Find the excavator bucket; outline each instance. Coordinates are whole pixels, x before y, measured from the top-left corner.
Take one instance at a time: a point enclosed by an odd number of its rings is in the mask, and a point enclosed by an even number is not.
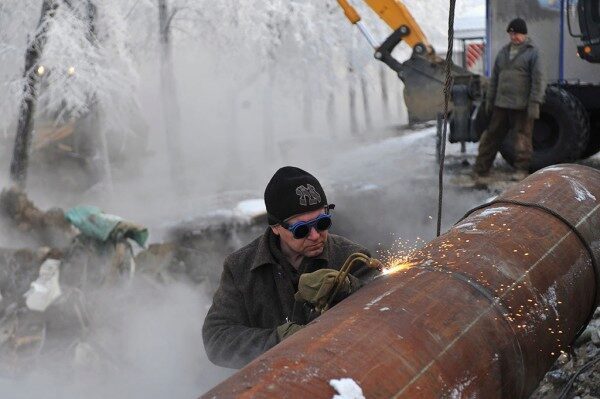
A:
[[[401,26],[389,36],[376,50],[374,56],[397,73],[404,84],[404,97],[408,112],[409,122],[411,124],[428,121],[436,119],[438,113],[443,112],[444,102],[444,90],[446,78],[446,61],[435,54],[434,50],[427,44],[419,43],[414,46],[412,56],[407,60],[403,62],[398,61],[392,54],[396,46],[409,35],[410,29]],[[479,99],[481,95],[480,77],[469,71],[452,63],[449,68],[452,79],[452,85],[465,85],[470,99]]]
[[[404,85],[404,98],[408,113],[409,120],[409,124],[419,123],[436,119],[437,114],[443,112],[444,104],[444,89],[445,75],[443,63],[433,63],[426,60],[421,56],[414,56],[402,64],[403,68],[397,73]]]
[[[401,67],[397,74],[404,83],[404,96],[410,124],[428,121],[436,119],[438,113],[442,113],[444,108],[444,89],[446,77],[445,65],[446,61],[434,55],[421,56],[413,53],[412,57],[403,63],[399,64]],[[480,87],[480,80],[478,76],[452,63],[450,67],[452,79],[452,86],[465,85],[468,94],[471,99],[479,99]],[[453,110],[453,104],[449,103],[449,111]]]

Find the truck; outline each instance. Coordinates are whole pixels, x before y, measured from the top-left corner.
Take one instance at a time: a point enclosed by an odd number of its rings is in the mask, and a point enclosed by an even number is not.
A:
[[[571,162],[588,157],[600,151],[600,0],[510,0],[496,1],[486,0],[485,71],[484,76],[471,72],[467,68],[449,63],[452,79],[449,113],[450,127],[449,142],[454,143],[477,142],[487,126],[487,117],[484,112],[485,90],[496,54],[508,41],[505,28],[512,19],[519,17],[527,21],[529,35],[540,50],[547,88],[539,119],[535,121],[533,133],[533,155],[530,168],[534,170],[556,163]],[[392,29],[392,33],[380,44],[376,42],[352,5],[345,0],[337,1],[351,23],[357,25],[374,49],[375,58],[383,62],[396,72],[405,85],[404,96],[409,115],[409,124],[438,118],[443,109],[446,62],[438,56],[427,40],[426,36],[405,5],[399,0],[363,0]],[[408,60],[400,61],[392,57],[392,51],[402,40],[412,47],[412,55]],[[515,153],[509,134],[500,151],[510,165],[514,163]]]

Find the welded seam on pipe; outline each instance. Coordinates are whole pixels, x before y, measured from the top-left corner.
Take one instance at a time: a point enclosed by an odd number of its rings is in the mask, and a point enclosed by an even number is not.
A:
[[[399,391],[392,398],[397,398],[409,387],[431,368],[434,363],[453,347],[456,342],[469,332],[472,327],[479,322],[480,319],[494,308],[494,305],[491,305],[481,313],[455,338],[433,359],[418,373]],[[555,244],[530,268],[518,279],[505,291],[505,293],[498,297],[495,301],[499,301],[503,297],[522,281],[527,274],[534,268],[559,245],[572,233],[569,231]],[[521,388],[521,393],[522,395],[523,386]]]
[[[470,276],[468,275],[452,269],[440,266],[422,265],[414,267],[419,269],[448,274],[450,277],[465,283],[473,288],[485,297],[496,310],[500,312],[504,321],[506,322],[513,333],[513,336],[516,337],[516,332],[513,327],[508,318],[510,312],[508,310],[500,300],[486,288]],[[519,342],[516,340],[518,351],[520,356],[522,369],[524,369],[523,356],[522,350]]]
[[[392,398],[397,398],[402,394],[424,374],[429,370],[434,363],[453,347],[455,343],[468,333],[473,326],[478,323],[481,318],[492,310],[493,306],[491,305],[481,313],[456,337],[433,359],[426,365],[399,391]],[[504,293],[499,296],[495,301],[503,298],[518,285],[522,282],[529,273],[533,270],[563,242],[573,231],[572,229],[562,237],[549,249],[528,269],[523,273],[521,277],[513,282]],[[577,223],[575,227],[579,227],[583,223],[594,213],[600,208],[600,204],[597,205]],[[522,397],[524,386],[522,381],[521,388],[521,392],[519,397]]]
[[[480,293],[487,298],[490,302],[494,302],[496,298],[491,292],[482,285],[478,283],[472,278],[468,275],[452,269],[439,266],[419,265],[414,268],[420,269],[424,269],[430,271],[445,273],[451,275],[451,277],[466,283],[477,290]],[[503,315],[509,313],[502,303],[498,303],[498,309]]]
[[[468,275],[462,273],[458,271],[439,266],[421,265],[415,267],[419,269],[448,274],[453,278],[465,283],[476,290],[489,300],[491,307],[500,312],[503,321],[505,321],[512,333],[512,338],[513,347],[518,355],[520,361],[521,371],[521,376],[524,377],[525,373],[524,357],[522,349],[515,330],[513,326],[508,318],[509,312],[502,302],[486,288],[482,285],[478,283]],[[486,311],[490,311],[489,307]]]
[[[498,199],[477,207],[468,212],[461,220],[461,221],[476,211],[497,204],[504,204],[515,205],[537,209],[553,216],[572,230],[579,239],[589,254],[592,263],[592,267],[596,283],[594,295],[594,304],[598,304],[598,287],[600,287],[600,273],[594,252],[585,238],[578,229],[583,220],[579,222],[576,226],[572,225],[567,219],[555,211],[540,204],[508,199]],[[587,319],[586,325],[592,320],[595,309],[592,309]],[[586,326],[582,326],[582,328],[577,332],[576,337],[578,337],[584,330]]]

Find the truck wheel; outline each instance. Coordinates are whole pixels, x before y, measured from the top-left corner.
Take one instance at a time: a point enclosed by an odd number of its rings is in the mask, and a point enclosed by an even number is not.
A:
[[[590,126],[590,139],[586,150],[583,157],[588,157],[594,155],[600,151],[600,109],[596,109],[589,112]]]
[[[546,91],[546,97],[540,111],[540,119],[535,121],[533,133],[533,154],[530,167],[532,171],[557,163],[571,162],[583,157],[588,145],[590,133],[589,119],[586,110],[578,99],[566,91],[554,86],[549,86]],[[500,152],[509,164],[513,165],[515,160],[514,141],[511,131],[503,143]]]

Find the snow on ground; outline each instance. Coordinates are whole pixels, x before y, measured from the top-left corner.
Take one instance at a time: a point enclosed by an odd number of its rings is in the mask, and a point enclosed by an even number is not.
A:
[[[354,380],[350,378],[342,378],[340,379],[333,379],[329,381],[329,384],[336,390],[338,394],[334,395],[332,399],[365,399],[362,390],[358,384]]]

